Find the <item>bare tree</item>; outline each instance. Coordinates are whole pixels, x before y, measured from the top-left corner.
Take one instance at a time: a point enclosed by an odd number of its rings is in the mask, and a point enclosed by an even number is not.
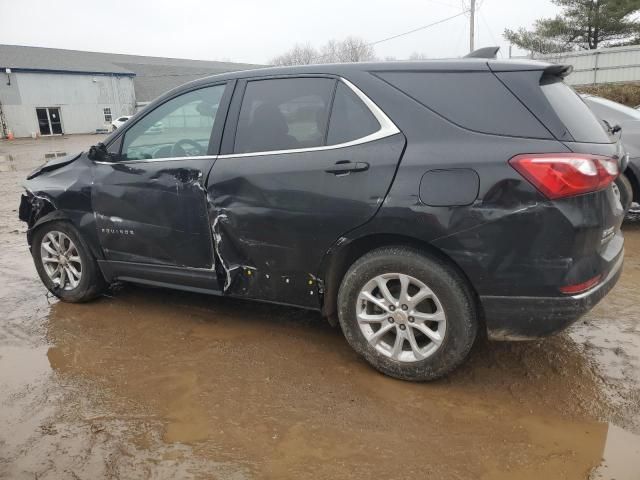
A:
[[[293,48],[283,54],[282,54],[271,59],[270,64],[279,66],[284,65],[304,65],[314,63],[314,59],[318,57],[318,51],[309,44],[295,44]]]
[[[320,48],[320,53],[317,59],[316,58],[317,63],[336,63],[341,62],[340,58],[341,54],[341,42],[333,39],[327,42],[324,46]]]
[[[409,57],[409,60],[425,60],[429,58],[425,53],[415,51],[417,52],[413,52]]]
[[[293,48],[283,54],[272,59],[270,63],[274,65],[301,65],[315,63],[339,63],[371,61],[376,59],[374,48],[362,39],[357,37],[350,36],[343,40],[339,41],[334,39],[330,40],[318,50],[314,48],[309,44],[304,45],[300,44],[296,44]]]
[[[375,60],[376,58],[374,47],[366,43],[363,39],[349,35],[346,39],[339,43],[339,62],[362,62]]]

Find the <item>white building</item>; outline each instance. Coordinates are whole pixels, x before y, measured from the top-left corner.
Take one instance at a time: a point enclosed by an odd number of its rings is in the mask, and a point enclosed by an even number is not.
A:
[[[17,137],[82,133],[93,133],[111,129],[111,122],[120,116],[133,114],[137,105],[144,105],[171,88],[197,78],[224,72],[256,67],[254,65],[114,54],[7,45],[0,45],[0,138],[5,137],[10,133]]]

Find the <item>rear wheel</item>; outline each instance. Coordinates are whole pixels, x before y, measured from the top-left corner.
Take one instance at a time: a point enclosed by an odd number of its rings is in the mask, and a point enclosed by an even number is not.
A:
[[[440,259],[426,256],[416,250],[403,247],[384,247],[370,252],[355,262],[344,277],[338,296],[338,308],[340,323],[348,343],[372,365],[381,372],[400,379],[419,381],[433,380],[450,372],[464,360],[471,349],[477,333],[477,318],[474,297],[464,279],[452,268]]]
[[[70,302],[84,302],[94,298],[105,288],[105,282],[95,259],[78,232],[70,223],[57,221],[47,223],[38,228],[34,234],[31,248],[36,268],[41,279],[47,288],[55,295],[62,300]]]

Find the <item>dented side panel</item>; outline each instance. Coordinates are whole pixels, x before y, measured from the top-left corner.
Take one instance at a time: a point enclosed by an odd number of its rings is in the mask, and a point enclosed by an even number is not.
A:
[[[208,184],[209,216],[217,252],[224,274],[225,292],[234,295],[318,308],[322,285],[316,278],[323,255],[341,235],[365,223],[374,216],[385,198],[406,144],[403,135],[398,134],[369,144],[319,152],[308,152],[219,158],[212,169]],[[326,171],[341,160],[369,163],[368,170],[339,176]]]
[[[78,229],[96,257],[102,259],[102,253],[96,233],[91,201],[91,192],[93,177],[93,163],[84,153],[80,155],[70,156],[71,160],[64,161],[50,162],[32,173],[24,183],[25,191],[20,207],[20,219],[26,222],[29,228],[27,236],[29,244],[34,227],[48,221],[57,220],[64,220],[71,221]]]

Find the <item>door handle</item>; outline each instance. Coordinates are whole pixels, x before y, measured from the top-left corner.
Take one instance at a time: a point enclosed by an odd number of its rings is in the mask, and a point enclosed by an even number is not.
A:
[[[336,162],[332,167],[325,170],[327,173],[331,173],[337,175],[346,174],[352,172],[359,172],[368,170],[369,166],[368,162],[353,162],[345,160]]]

